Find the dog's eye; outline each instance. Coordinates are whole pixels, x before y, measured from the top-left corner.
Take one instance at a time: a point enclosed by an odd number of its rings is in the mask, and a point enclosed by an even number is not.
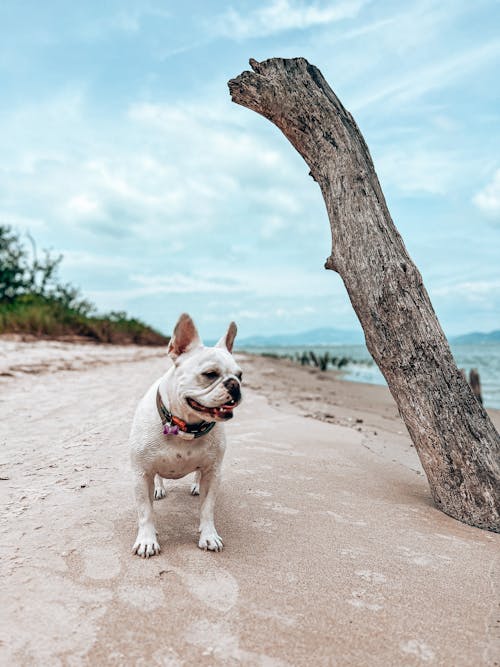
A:
[[[219,373],[217,371],[213,370],[209,370],[202,373],[203,377],[205,377],[205,378],[213,381],[219,377]]]

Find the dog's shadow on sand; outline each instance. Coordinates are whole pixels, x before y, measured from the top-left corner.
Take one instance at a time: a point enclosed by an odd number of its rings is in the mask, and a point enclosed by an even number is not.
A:
[[[190,492],[192,480],[190,476],[187,482],[184,478],[183,483],[167,481],[166,496],[160,500],[155,500],[153,504],[156,526],[161,544],[173,543],[179,545],[197,543],[200,508],[200,496],[193,496]]]
[[[197,547],[199,536],[198,530],[200,517],[200,497],[191,495],[190,490],[194,477],[189,476],[179,481],[167,480],[166,496],[160,500],[153,500],[154,520],[163,554],[167,553],[171,547],[193,546]],[[234,540],[238,541],[238,525],[229,509],[235,504],[230,491],[221,489],[218,495],[219,504],[216,520],[216,524],[222,535],[226,537],[234,546]],[[129,511],[116,528],[120,533],[126,534],[131,546],[137,531],[137,516],[131,502]]]

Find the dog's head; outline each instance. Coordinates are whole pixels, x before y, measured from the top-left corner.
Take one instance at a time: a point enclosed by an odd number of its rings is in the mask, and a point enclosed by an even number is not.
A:
[[[168,353],[174,363],[173,382],[170,391],[175,393],[175,404],[184,414],[188,413],[189,420],[224,421],[233,418],[233,410],[241,402],[241,386],[242,372],[232,354],[233,345],[237,330],[236,324],[232,321],[226,333],[214,347],[205,347],[190,316],[184,313],[178,320],[168,347]]]

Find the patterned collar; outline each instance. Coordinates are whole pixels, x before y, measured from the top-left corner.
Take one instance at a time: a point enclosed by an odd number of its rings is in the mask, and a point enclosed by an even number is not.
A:
[[[164,428],[162,432],[166,435],[178,435],[180,431],[191,435],[195,438],[198,438],[208,433],[215,425],[216,421],[210,422],[204,421],[194,424],[188,424],[183,420],[171,414],[163,402],[158,387],[156,398],[156,402],[159,415]]]

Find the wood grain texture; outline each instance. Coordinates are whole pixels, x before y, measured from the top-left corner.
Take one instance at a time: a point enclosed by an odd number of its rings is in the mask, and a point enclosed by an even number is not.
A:
[[[458,370],[417,268],[411,259],[389,213],[368,148],[353,117],[344,107],[318,69],[302,58],[290,59],[274,58],[260,63],[250,59],[251,71],[246,71],[228,83],[233,101],[266,117],[279,128],[309,165],[312,176],[320,186],[329,217],[332,237],[332,251],[324,266],[339,272],[364,331],[367,347],[385,377],[420,457],[437,507],[454,518],[474,526],[500,532],[500,437],[485,411]]]

